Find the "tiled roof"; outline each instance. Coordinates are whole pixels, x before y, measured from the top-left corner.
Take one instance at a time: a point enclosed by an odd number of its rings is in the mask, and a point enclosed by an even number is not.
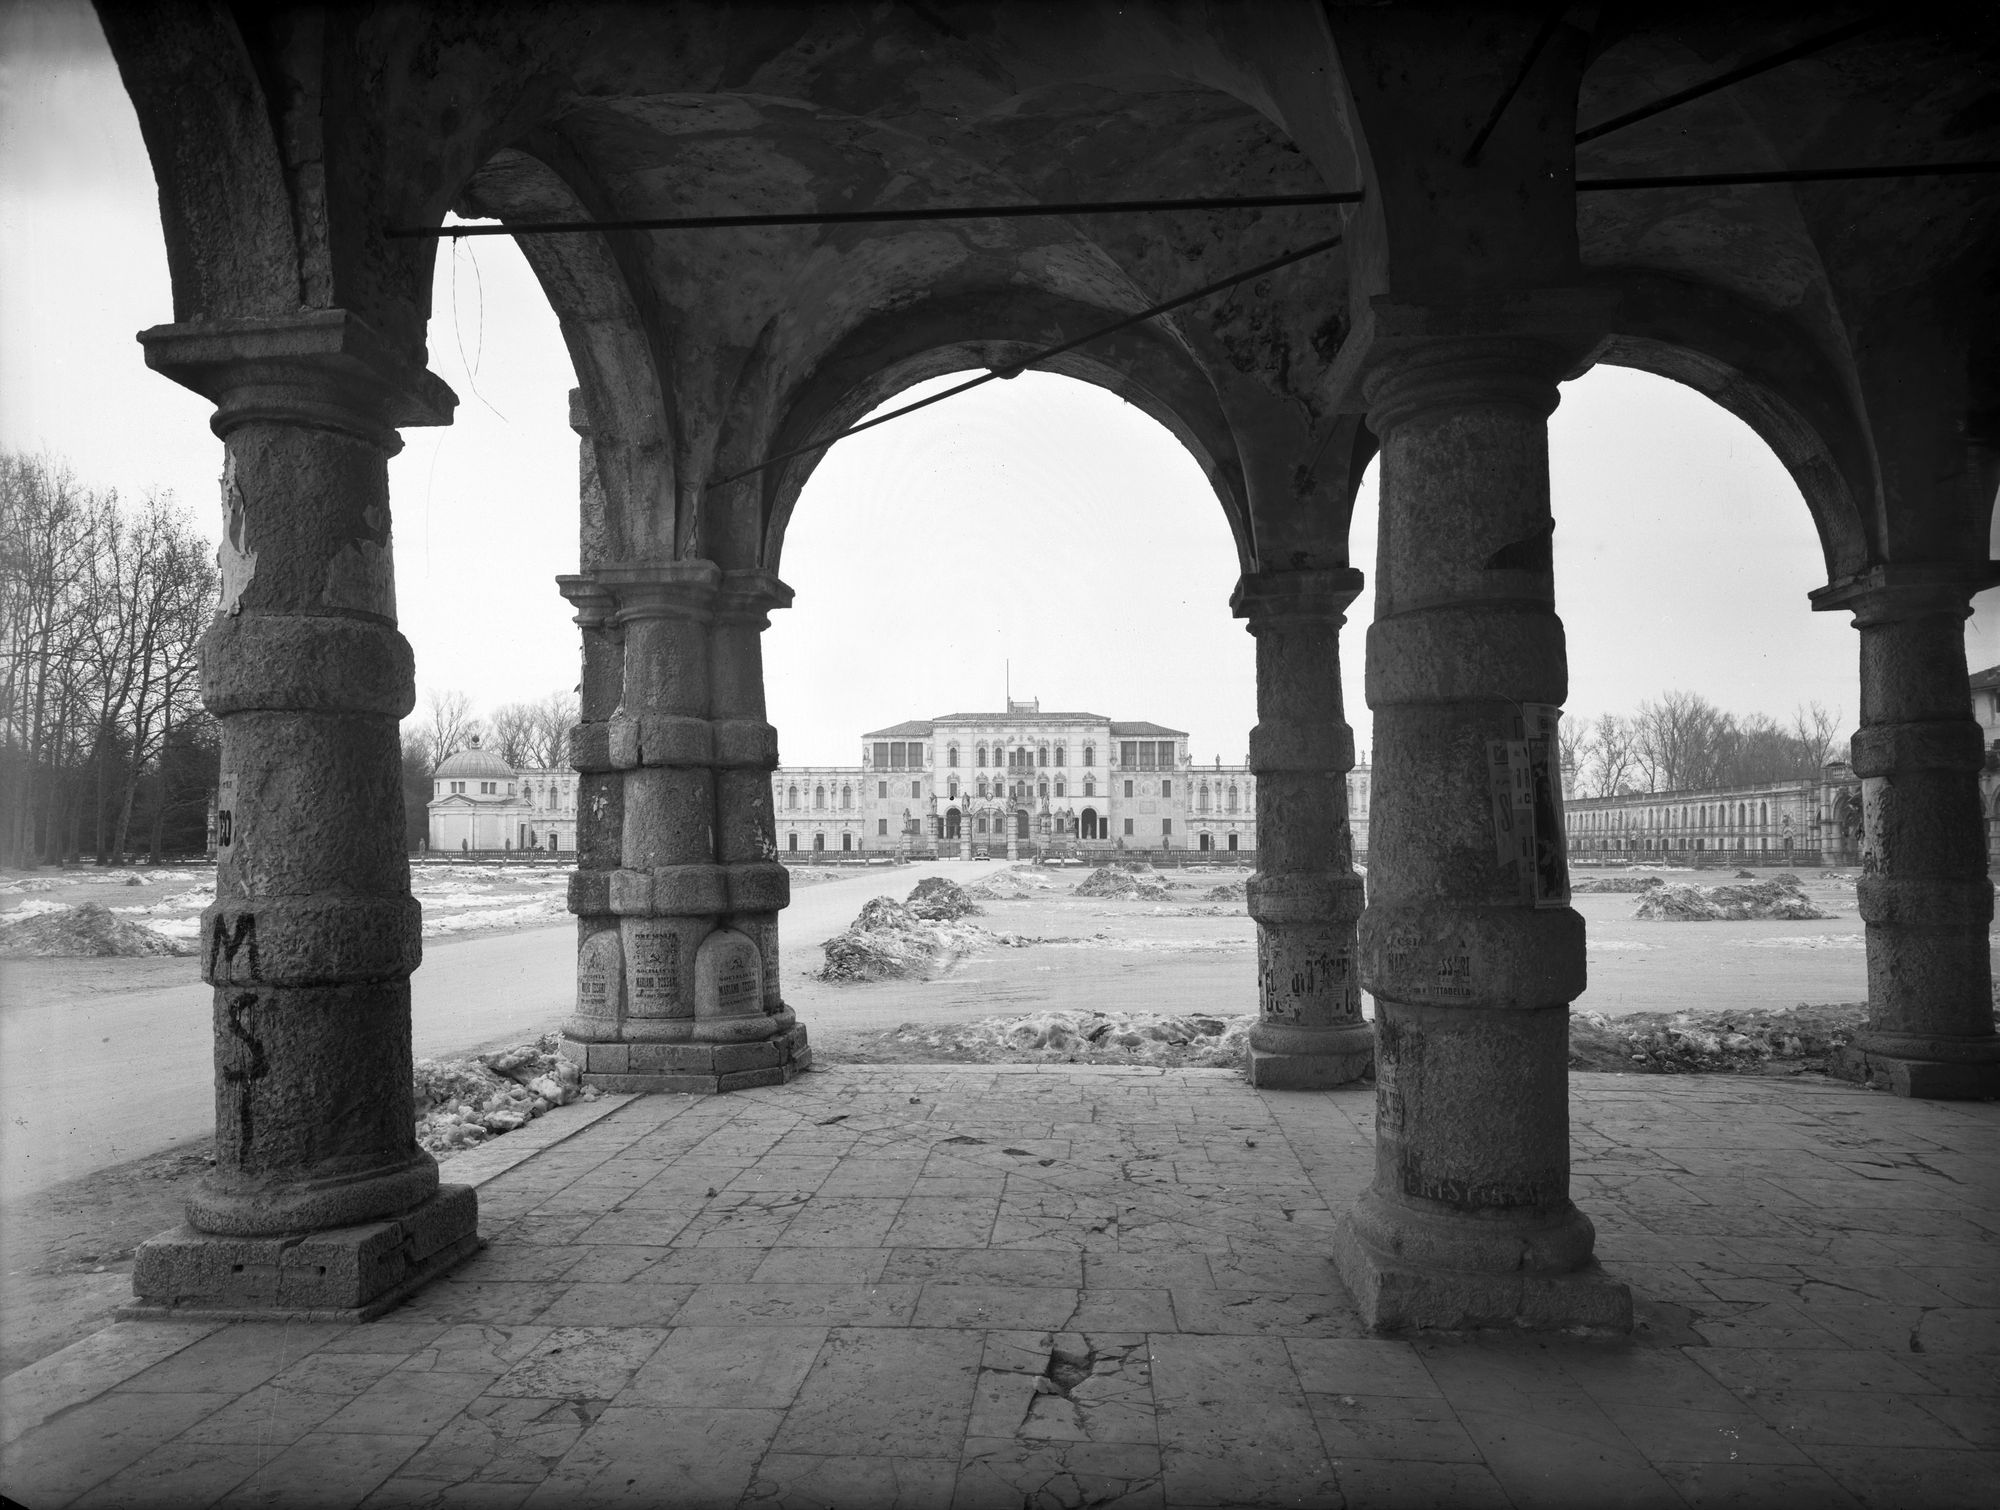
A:
[[[887,738],[892,739],[902,739],[926,737],[933,733],[932,723],[928,721],[910,720],[864,734],[862,738],[869,739]]]
[[[938,723],[1009,724],[1058,723],[1109,723],[1103,715],[1086,712],[960,712],[946,715],[934,721]]]
[[[1113,736],[1186,736],[1187,731],[1174,729],[1148,722],[1111,722],[1110,731]]]
[[[2000,664],[1974,673],[1970,676],[1970,687],[1974,689],[1996,686],[2000,686]]]

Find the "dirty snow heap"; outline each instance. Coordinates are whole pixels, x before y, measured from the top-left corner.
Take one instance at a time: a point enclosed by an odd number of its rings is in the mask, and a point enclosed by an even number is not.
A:
[[[92,902],[40,913],[0,929],[0,958],[62,957],[67,958],[97,957],[187,956],[198,952],[195,942],[173,938],[146,926],[119,917],[101,904]]]
[[[1783,874],[1771,880],[1705,889],[1689,884],[1670,884],[1651,888],[1643,893],[1633,916],[1640,920],[1682,921],[1812,920],[1829,918],[1834,915],[1819,909],[1806,897],[1796,876]]]
[[[963,921],[959,906],[976,912],[961,890],[947,881],[951,894],[943,893],[928,880],[918,884],[907,904],[888,897],[871,898],[845,932],[822,943],[826,961],[816,978],[832,982],[866,982],[905,978],[926,978],[947,971],[960,957],[986,947],[1016,942],[1010,935],[997,935]]]

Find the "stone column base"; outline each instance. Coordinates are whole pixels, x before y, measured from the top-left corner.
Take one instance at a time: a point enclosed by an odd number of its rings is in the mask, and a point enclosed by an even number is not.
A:
[[[1964,1058],[1932,1058],[1890,1053],[1871,1048],[1862,1041],[1843,1046],[1828,1056],[1827,1074],[1916,1099],[1983,1100],[2000,1098],[2000,1041],[1970,1044]]]
[[[232,1237],[201,1232],[187,1226],[171,1229],[142,1244],[135,1255],[134,1302],[118,1310],[118,1320],[181,1319],[364,1322],[379,1316],[434,1279],[451,1270],[483,1246],[477,1232],[477,1196],[471,1186],[445,1185],[415,1210],[385,1221],[279,1237]]]
[[[1605,1274],[1594,1261],[1568,1273],[1554,1274],[1461,1271],[1420,1265],[1380,1249],[1358,1231],[1352,1214],[1342,1216],[1333,1233],[1332,1254],[1340,1276],[1354,1298],[1363,1320],[1375,1331],[1506,1329],[1534,1331],[1585,1330],[1624,1334],[1632,1329],[1632,1304],[1629,1288]]]
[[[1261,1021],[1250,1030],[1249,1083],[1258,1088],[1293,1090],[1329,1089],[1350,1085],[1373,1072],[1375,1046],[1373,1025],[1367,1022],[1323,1028],[1308,1028]]]
[[[711,1043],[582,1042],[564,1036],[559,1051],[582,1069],[582,1083],[613,1093],[679,1093],[704,1095],[787,1083],[812,1067],[806,1026],[797,1024],[771,1038],[748,1042]]]

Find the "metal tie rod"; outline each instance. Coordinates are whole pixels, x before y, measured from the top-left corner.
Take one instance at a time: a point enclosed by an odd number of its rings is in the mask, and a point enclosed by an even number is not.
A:
[[[393,239],[562,234],[589,231],[642,231],[913,223],[967,219],[998,219],[1101,214],[1306,207],[1359,203],[1363,197],[1360,191],[1227,197],[1193,197],[1157,200],[995,205],[769,214],[731,214],[580,222],[570,221],[523,222],[519,224],[392,228],[384,234]]]
[[[387,229],[385,236],[400,239],[457,239],[466,237],[543,235],[619,231],[661,231],[928,222],[988,218],[1002,219],[1066,215],[1333,206],[1360,203],[1365,195],[1360,190],[1313,194],[1056,204],[1033,204],[777,214],[676,217],[603,221],[561,221]],[[1957,163],[1884,165],[1811,169],[1767,169],[1717,173],[1578,179],[1576,193],[1974,175],[2000,172],[2000,159]]]
[[[1019,361],[999,367],[943,391],[829,435],[770,456],[753,465],[709,483],[708,491],[756,474],[794,458],[825,450],[836,442],[996,380],[1009,379],[1031,367],[1224,290],[1252,280],[1341,245],[1343,238],[1338,235],[1313,243],[1149,307],[1064,342],[1037,351]]]

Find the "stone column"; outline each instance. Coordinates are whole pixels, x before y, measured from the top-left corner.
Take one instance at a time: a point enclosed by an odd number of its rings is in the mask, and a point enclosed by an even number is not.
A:
[[[216,1168],[197,1183],[186,1204],[187,1225],[141,1246],[135,1266],[136,1315],[186,1312],[366,1318],[476,1250],[476,1200],[470,1187],[440,1187],[436,1163],[414,1140],[409,977],[421,959],[421,911],[409,892],[398,722],[414,705],[414,658],[396,627],[387,473],[400,425],[447,423],[454,398],[440,381],[403,361],[358,320],[340,310],[281,319],[159,327],[143,334],[149,364],[218,403],[213,428],[225,443],[221,605],[203,644],[203,695],[223,738],[217,814],[218,900],[202,916],[203,977],[215,987]]]
[[[1363,390],[1382,451],[1377,620],[1369,632],[1367,694],[1376,722],[1368,900],[1359,931],[1363,984],[1376,998],[1377,1156],[1374,1184],[1336,1228],[1335,1260],[1374,1327],[1630,1327],[1630,1295],[1593,1265],[1594,1227],[1570,1202],[1566,1086],[1568,1003],[1585,988],[1584,924],[1569,902],[1561,836],[1556,711],[1567,693],[1563,628],[1554,611],[1545,419],[1577,350],[1515,335],[1439,338],[1429,311],[1401,312],[1376,300],[1377,342]],[[1410,336],[1384,338],[1399,323]]]
[[[2000,1040],[1995,1039],[1988,929],[1993,915],[1979,783],[1984,757],[1981,729],[1972,714],[1962,631],[1972,592],[1987,584],[1952,569],[1890,566],[1813,594],[1815,607],[1851,609],[1860,638],[1861,726],[1852,738],[1852,767],[1862,782],[1862,872],[1856,893],[1866,933],[1870,1010],[1867,1028],[1829,1063],[1830,1072],[1909,1096],[1940,1099],[1981,1099],[2000,1095]]]
[[[1250,1079],[1254,1085],[1293,1089],[1320,1089],[1349,1083],[1367,1073],[1374,1055],[1373,1028],[1363,1020],[1354,948],[1364,889],[1353,869],[1345,777],[1354,764],[1353,732],[1344,717],[1338,635],[1363,579],[1358,570],[1265,572],[1243,577],[1231,605],[1257,640],[1258,723],[1250,735],[1250,765],[1257,779],[1258,868],[1247,883],[1248,911],[1258,924],[1259,1020],[1250,1033]]]
[[[782,1002],[777,977],[777,913],[788,901],[788,875],[775,860],[769,774],[776,764],[776,737],[764,718],[759,636],[769,607],[788,600],[789,591],[764,573],[724,573],[707,560],[605,566],[562,585],[572,601],[587,602],[621,640],[619,701],[601,724],[587,718],[573,734],[573,763],[617,783],[617,854],[604,833],[571,882],[571,908],[579,917],[578,1010],[564,1026],[564,1052],[581,1066],[585,1082],[610,1090],[712,1092],[787,1081],[807,1066],[805,1035]],[[601,692],[586,696],[586,715],[605,700]]]

